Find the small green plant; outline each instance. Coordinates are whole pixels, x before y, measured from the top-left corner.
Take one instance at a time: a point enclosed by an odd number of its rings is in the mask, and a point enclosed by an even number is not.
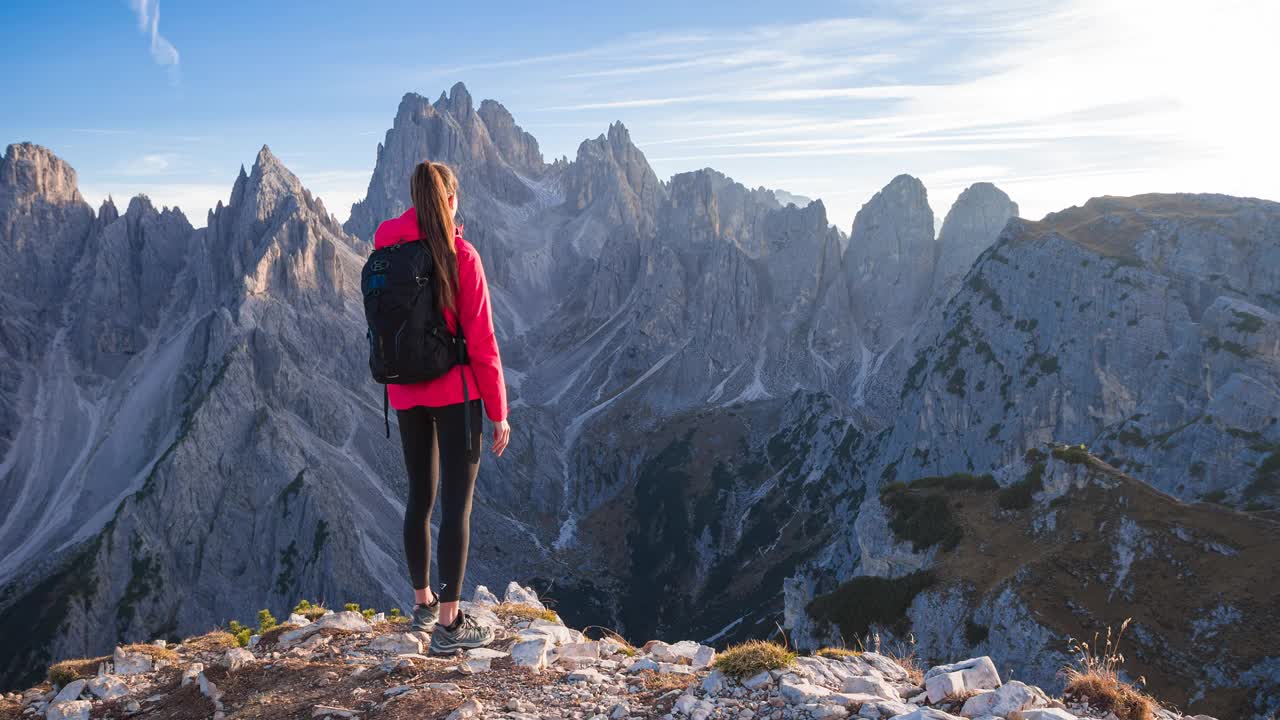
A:
[[[825,647],[818,650],[815,654],[820,657],[839,660],[849,657],[856,657],[863,654],[859,651],[846,648]]]
[[[361,612],[360,604],[350,602],[343,605],[344,610],[358,613]]]
[[[249,643],[252,633],[252,629],[241,625],[237,620],[231,620],[228,625],[229,632],[235,637],[238,646],[243,647],[247,647]]]
[[[1058,460],[1072,464],[1087,464],[1090,459],[1090,454],[1083,444],[1079,444],[1072,446],[1063,446],[1055,448],[1052,452],[1053,457]]]
[[[306,599],[302,599],[298,603],[291,611],[309,620],[313,621],[324,615],[328,610],[320,604],[316,603],[312,603]]]
[[[748,678],[764,671],[790,667],[795,661],[796,657],[795,653],[775,642],[759,640],[752,640],[729,648],[716,656],[712,666],[729,676],[738,679]]]
[[[258,634],[262,634],[278,625],[277,621],[268,609],[263,609],[258,612]]]
[[[367,619],[372,619],[378,612],[373,608],[366,608],[360,611],[363,616]]]
[[[388,616],[394,620],[401,617],[401,611],[399,607],[393,607],[387,612]]]

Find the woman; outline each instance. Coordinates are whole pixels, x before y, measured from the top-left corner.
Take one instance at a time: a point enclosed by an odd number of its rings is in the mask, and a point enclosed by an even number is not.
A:
[[[375,234],[375,249],[425,238],[437,271],[436,292],[449,332],[465,336],[469,361],[432,380],[411,385],[388,384],[389,401],[396,411],[410,487],[403,528],[405,549],[415,594],[412,629],[431,632],[430,652],[444,654],[492,643],[493,631],[462,612],[459,603],[467,558],[472,495],[480,461],[482,424],[480,403],[493,423],[493,452],[500,457],[510,439],[505,385],[483,266],[476,249],[462,238],[462,226],[454,223],[458,205],[457,179],[448,165],[425,161],[416,167],[410,183],[413,207],[399,217],[382,222]],[[429,586],[431,551],[430,520],[438,485],[443,513],[439,525],[438,565],[440,574],[438,595]],[[463,382],[478,389],[479,399],[463,402]],[[476,438],[469,449],[465,423],[470,423],[470,436]]]

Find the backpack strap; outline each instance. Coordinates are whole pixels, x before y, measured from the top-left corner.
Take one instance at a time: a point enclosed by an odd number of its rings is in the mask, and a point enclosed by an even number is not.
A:
[[[390,439],[389,426],[389,394],[388,385],[384,384],[384,421],[386,436],[386,438]]]
[[[464,437],[468,454],[470,453],[473,447],[471,437],[469,414],[469,395],[465,372],[465,368],[469,360],[467,356],[465,337],[461,334],[461,327],[459,322],[459,330],[455,342],[458,349],[458,364],[462,366],[460,373],[462,384],[464,411],[463,409]]]

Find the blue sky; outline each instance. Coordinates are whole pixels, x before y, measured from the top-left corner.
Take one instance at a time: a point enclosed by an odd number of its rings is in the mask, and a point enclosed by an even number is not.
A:
[[[994,180],[1034,218],[1098,195],[1162,191],[1209,191],[1280,199],[1279,95],[1273,90],[1280,61],[1280,2],[982,0],[966,4],[921,2],[745,2],[543,3],[491,1],[482,4],[299,2],[219,3],[102,0],[70,3],[4,3],[0,8],[6,103],[0,115],[0,144],[29,140],[48,146],[77,168],[82,191],[91,202],[144,192],[160,204],[180,206],[199,227],[209,206],[228,195],[236,172],[266,142],[343,220],[367,186],[375,152],[405,91],[434,97],[460,79],[478,99],[499,99],[539,140],[546,157],[573,156],[579,143],[622,119],[661,177],[710,165],[751,186],[777,187],[825,200],[831,222],[847,231],[858,208],[895,175],[906,171],[925,180],[935,213],[942,217],[957,193],[973,181]]]

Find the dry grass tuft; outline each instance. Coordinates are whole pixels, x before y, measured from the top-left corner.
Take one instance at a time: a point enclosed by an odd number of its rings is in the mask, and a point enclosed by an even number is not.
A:
[[[203,635],[188,638],[181,644],[186,648],[198,652],[206,652],[215,653],[222,652],[238,645],[236,637],[230,633],[223,630],[215,630]]]
[[[559,617],[553,610],[541,609],[525,604],[504,602],[491,608],[501,618],[515,618],[522,620],[531,621],[537,619],[542,619],[551,622],[559,622]]]
[[[922,686],[924,681],[924,671],[913,651],[902,654],[897,654],[893,652],[888,652],[884,655],[891,659],[903,669],[907,674],[910,681],[915,685]]]
[[[1114,677],[1109,678],[1090,673],[1072,675],[1068,672],[1069,678],[1063,695],[1089,700],[1089,705],[1104,712],[1112,713],[1121,720],[1152,720],[1154,716],[1155,701],[1132,686]]]
[[[908,633],[904,639],[895,643],[888,643],[883,646],[878,632],[874,632],[866,636],[854,638],[855,644],[863,651],[870,651],[883,656],[891,660],[901,667],[907,674],[910,681],[917,686],[923,685],[924,670],[921,666],[916,656],[915,651],[916,642],[913,634]]]
[[[658,693],[665,693],[672,690],[682,690],[690,686],[695,680],[695,676],[676,673],[659,673],[653,670],[644,670],[637,674],[645,690]]]
[[[793,664],[797,655],[785,647],[771,641],[753,640],[729,648],[718,654],[713,662],[713,667],[717,668],[727,675],[739,679],[753,676],[763,671],[784,668]]]
[[[1119,677],[1119,668],[1124,662],[1124,657],[1120,650],[1120,640],[1132,619],[1126,619],[1115,634],[1109,626],[1103,639],[1096,633],[1092,645],[1072,638],[1069,642],[1069,650],[1075,657],[1075,665],[1063,668],[1062,673],[1066,678],[1065,696],[1087,699],[1089,706],[1112,713],[1121,720],[1153,720],[1156,704],[1154,700]]]
[[[139,653],[147,655],[151,658],[153,662],[162,662],[173,665],[179,661],[179,657],[175,651],[166,647],[162,647],[150,644],[130,644],[122,646],[122,649],[128,652]]]
[[[818,650],[815,654],[816,656],[831,659],[841,659],[849,657],[859,657],[863,652],[845,648],[825,647]]]
[[[48,680],[56,686],[61,687],[78,679],[87,679],[95,676],[99,665],[110,660],[112,656],[102,656],[94,658],[84,658],[64,660],[54,664],[48,668],[47,675]]]
[[[620,634],[609,628],[598,625],[591,625],[582,628],[583,634],[590,638],[591,631],[599,631],[602,635],[601,640],[609,640],[617,645],[620,653],[628,657],[633,657],[639,653],[639,650]]]

